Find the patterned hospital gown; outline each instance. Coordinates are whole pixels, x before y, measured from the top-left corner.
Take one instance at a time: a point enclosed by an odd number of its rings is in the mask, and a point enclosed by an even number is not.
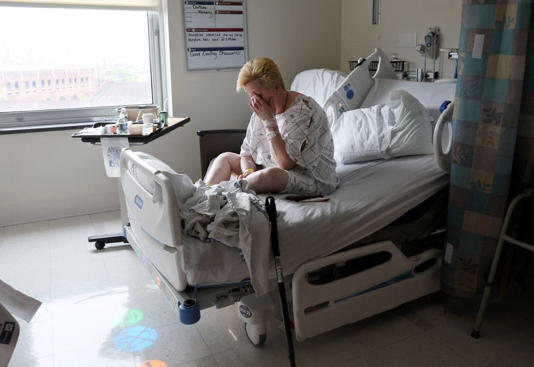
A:
[[[288,155],[296,162],[296,166],[288,171],[289,177],[289,182],[284,192],[288,192],[309,195],[327,195],[336,189],[339,183],[339,179],[335,171],[336,164],[333,155],[334,150],[332,137],[324,111],[312,98],[302,95],[298,95],[292,105],[284,112],[275,116],[281,136],[285,143]],[[267,167],[278,167],[271,156],[269,142],[265,135],[264,127],[260,118],[253,112],[248,126],[245,138],[241,147],[240,156],[251,156],[255,163]]]

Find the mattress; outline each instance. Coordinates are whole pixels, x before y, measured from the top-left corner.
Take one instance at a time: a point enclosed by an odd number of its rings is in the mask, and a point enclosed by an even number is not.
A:
[[[445,187],[448,183],[448,177],[436,164],[433,155],[422,155],[339,166],[337,170],[341,180],[339,188],[330,196],[328,202],[314,203],[297,203],[285,200],[283,195],[276,195],[281,263],[285,274],[292,274],[302,263],[334,253],[383,228]],[[207,243],[185,236],[180,254],[183,267],[189,284],[200,285],[237,282],[249,277],[248,272],[239,250],[216,243]]]

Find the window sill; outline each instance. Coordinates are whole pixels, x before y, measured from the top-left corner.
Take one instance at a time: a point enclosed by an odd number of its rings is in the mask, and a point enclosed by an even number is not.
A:
[[[71,130],[84,129],[82,128],[93,126],[96,122],[80,122],[76,123],[53,124],[45,125],[26,126],[16,127],[0,127],[0,135],[15,134],[28,133],[45,132],[54,131]]]

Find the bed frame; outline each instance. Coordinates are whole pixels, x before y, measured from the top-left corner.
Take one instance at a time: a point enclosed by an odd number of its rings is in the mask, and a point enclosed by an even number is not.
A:
[[[386,237],[396,230],[394,224],[359,241],[358,247],[304,264],[293,274],[292,283],[293,316],[297,341],[301,341],[344,325],[364,319],[396,307],[402,304],[440,290],[441,250],[433,249],[409,256],[403,254],[395,243],[389,240],[374,242],[368,241]],[[229,151],[238,153],[247,130],[218,130],[198,131],[202,172],[203,177],[211,161],[221,153]],[[378,255],[381,259],[375,260],[375,266],[369,269],[364,269],[349,276],[321,284],[311,284],[308,280],[310,274],[330,266],[337,267],[336,272],[341,272],[348,262],[358,259],[371,258]],[[433,228],[427,226],[419,231],[426,233],[427,241],[434,241],[440,246],[443,232],[439,228],[445,222],[437,220],[440,213],[436,213],[425,220],[439,223]],[[442,193],[434,199],[434,205],[441,209],[446,202],[446,195]],[[261,332],[265,328],[262,318],[252,321]],[[248,309],[253,310],[259,308],[256,301]],[[417,208],[402,217],[412,217]],[[239,313],[244,322],[252,322]],[[417,237],[406,240],[410,242],[417,241]],[[434,231],[434,237],[429,235],[429,231]],[[407,220],[412,227],[414,220]],[[422,208],[425,212],[430,208]],[[403,242],[403,238],[395,242]],[[420,212],[415,215],[425,215]],[[435,237],[441,237],[437,242]]]
[[[410,256],[404,255],[392,241],[379,241],[308,262],[299,267],[290,281],[296,339],[300,341],[346,324],[360,320],[396,307],[401,304],[438,291],[440,287],[441,250],[432,248]],[[246,324],[247,335],[253,344],[259,346],[266,342],[266,316],[273,307],[273,294],[257,298],[249,282],[223,285],[219,287],[196,289],[188,284],[180,260],[182,236],[178,211],[168,210],[177,207],[171,182],[166,176],[149,165],[130,150],[124,150],[121,155],[121,180],[130,223],[124,229],[127,239],[175,310],[182,315],[183,305],[192,300],[199,309],[213,306],[222,307],[238,302],[238,315]],[[132,165],[151,174],[154,179],[157,194],[153,195],[142,188],[131,173]],[[362,268],[351,264],[362,261],[373,266]],[[199,133],[202,144],[211,133]],[[229,131],[231,142],[239,132]],[[154,237],[154,233],[167,233],[167,237]],[[342,273],[346,276],[331,277],[327,274]],[[218,131],[219,143],[225,133]]]
[[[353,248],[310,261],[300,266],[292,276],[286,277],[290,284],[289,294],[291,299],[296,337],[299,341],[394,308],[402,304],[440,290],[440,277],[442,261],[441,249],[427,246],[425,250],[406,255],[390,240],[380,240],[376,234],[371,236],[375,241]],[[181,262],[182,236],[179,210],[170,180],[162,173],[141,159],[132,151],[125,149],[121,155],[121,182],[129,223],[124,228],[125,236],[173,307],[179,314],[182,322],[189,323],[197,321],[201,309],[214,306],[219,308],[238,302],[237,315],[244,321],[249,339],[255,346],[261,346],[266,340],[266,317],[273,309],[273,294],[268,294],[257,298],[249,281],[208,288],[195,287],[188,284]],[[199,131],[201,170],[205,174],[210,161],[222,152],[229,151],[238,152],[246,130],[226,130]],[[153,194],[143,189],[131,171],[132,166],[153,176],[155,190]],[[443,230],[439,230],[419,241],[443,243]],[[440,119],[450,119],[453,111],[450,107]],[[450,155],[450,150],[445,152],[440,148],[438,153]],[[434,142],[441,141],[441,136],[435,137]]]

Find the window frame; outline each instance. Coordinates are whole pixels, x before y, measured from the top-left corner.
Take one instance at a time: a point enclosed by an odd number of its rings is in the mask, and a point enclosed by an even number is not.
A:
[[[111,121],[116,118],[118,105],[108,107],[91,107],[64,109],[53,109],[29,111],[0,112],[0,134],[4,133],[35,131],[46,129],[57,130],[76,128],[86,125],[90,126],[96,122]],[[143,9],[147,14],[151,82],[152,104],[162,107],[166,99],[165,70],[165,63],[164,48],[162,44],[161,32],[163,21],[161,11]],[[54,87],[53,82],[46,86],[50,89]],[[16,93],[15,87],[11,90]],[[121,11],[120,8],[114,11]]]

